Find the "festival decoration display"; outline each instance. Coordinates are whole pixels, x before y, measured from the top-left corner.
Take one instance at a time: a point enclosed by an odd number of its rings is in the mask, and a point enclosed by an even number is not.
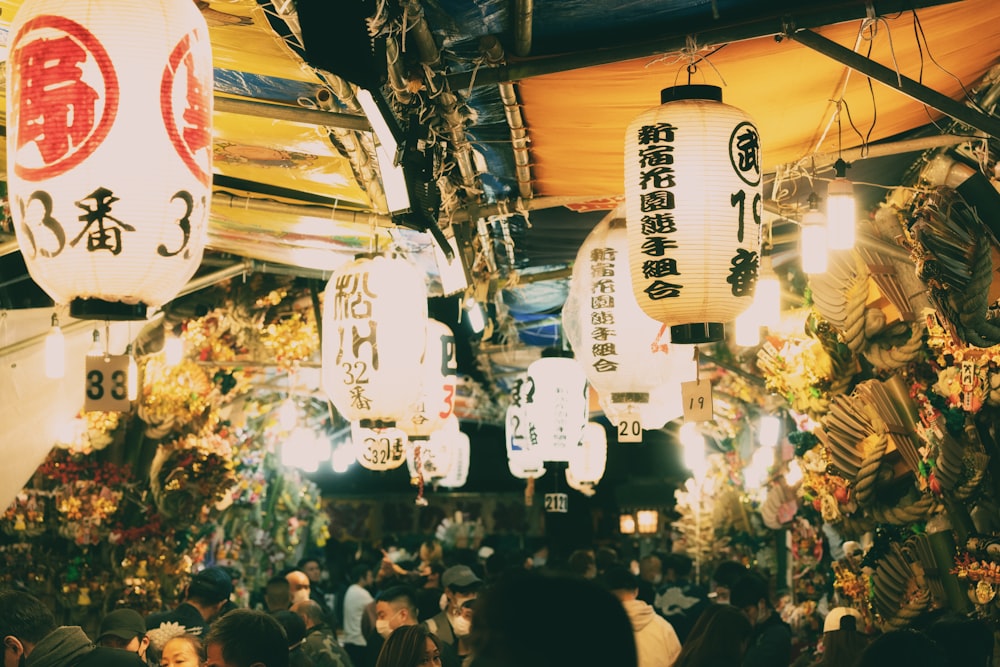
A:
[[[723,324],[731,321],[751,304],[759,259],[762,205],[760,139],[753,121],[739,109],[722,103],[721,88],[705,85],[683,85],[662,90],[661,105],[639,115],[627,128],[625,146],[625,184],[629,253],[634,296],[641,309],[653,319],[670,325],[673,343],[699,343],[723,339]]]
[[[421,378],[427,326],[427,295],[424,275],[403,259],[377,256],[373,258],[360,257],[337,270],[330,279],[325,292],[323,316],[323,384],[334,405],[351,422],[363,422],[360,426],[377,428],[395,425],[420,398],[422,383],[418,381],[400,382],[400,378]],[[404,462],[400,451],[399,464]]]
[[[59,304],[70,304],[71,316],[95,319],[145,319],[147,307],[157,307],[173,298],[199,267],[205,242],[211,183],[213,72],[207,24],[197,6],[183,0],[160,0],[154,3],[34,0],[22,4],[11,27],[7,75],[8,185],[17,240],[32,278]],[[138,151],[144,167],[135,168]]]
[[[587,237],[577,254],[569,291],[562,313],[565,334],[590,383],[598,391],[600,403],[610,421],[618,427],[620,439],[640,440],[642,429],[656,429],[682,414],[678,383],[695,379],[692,351],[669,345],[666,325],[652,319],[641,310],[633,294],[628,264],[628,242],[623,210],[617,209],[598,224]]]
[[[529,435],[530,427],[528,420],[523,391],[525,387],[525,379],[520,379],[515,382],[511,395],[511,403],[507,409],[505,417],[505,442],[507,454],[508,468],[513,476],[520,479],[534,479],[542,476],[545,472],[544,461],[541,454],[541,448],[537,447],[537,438],[534,444]]]
[[[567,479],[572,478],[577,484],[592,487],[596,486],[604,476],[607,458],[607,436],[603,426],[595,422],[587,422],[584,427],[581,440],[569,458],[566,471]]]
[[[443,426],[454,413],[457,388],[457,358],[455,336],[448,326],[430,318],[427,322],[426,344],[422,360],[421,394],[419,400],[410,407],[397,424],[411,439],[425,439]]]
[[[530,447],[538,452],[543,461],[569,461],[581,437],[588,415],[588,391],[586,378],[581,367],[571,357],[559,356],[547,356],[532,362],[527,371],[526,388],[522,389]]]

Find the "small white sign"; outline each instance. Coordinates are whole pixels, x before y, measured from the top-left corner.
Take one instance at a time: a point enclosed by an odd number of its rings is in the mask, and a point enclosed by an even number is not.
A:
[[[697,380],[681,383],[681,391],[683,407],[683,418],[685,422],[701,422],[714,420],[714,413],[712,399],[712,386],[709,380]]]
[[[640,413],[635,407],[631,407],[620,415],[617,425],[618,443],[635,443],[642,442],[643,438],[643,432]]]
[[[547,513],[568,513],[568,495],[564,493],[548,493],[544,495],[544,508]]]
[[[375,471],[385,471],[397,468],[404,464],[406,457],[406,445],[408,440],[404,432],[398,428],[372,429],[359,428],[352,430],[352,435],[358,448],[357,460],[364,468]]]
[[[129,359],[127,355],[113,355],[109,356],[87,356],[86,361],[85,394],[84,411],[127,412],[130,408],[130,402],[128,398],[128,371]]]

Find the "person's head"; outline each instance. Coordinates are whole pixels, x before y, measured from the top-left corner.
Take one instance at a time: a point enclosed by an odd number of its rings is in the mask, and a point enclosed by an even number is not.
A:
[[[855,667],[883,667],[890,664],[906,665],[908,667],[938,667],[949,664],[945,653],[938,644],[921,632],[911,629],[889,631],[872,640],[860,655]]]
[[[663,578],[669,582],[682,582],[687,580],[693,568],[693,560],[690,556],[680,553],[671,553],[662,562]]]
[[[289,651],[295,649],[301,645],[305,638],[306,632],[306,628],[304,620],[295,612],[289,610],[276,612],[272,615],[281,625],[285,633]]]
[[[283,576],[277,575],[272,577],[266,582],[264,596],[265,606],[269,612],[273,612],[281,610],[287,610],[291,605],[291,595],[289,581]]]
[[[421,543],[419,550],[419,556],[422,562],[426,563],[439,562],[443,561],[443,548],[440,542],[434,538]]]
[[[394,586],[379,593],[375,603],[376,619],[376,630],[383,638],[387,638],[396,628],[407,625],[414,625],[418,623],[418,616],[415,593],[408,586]]]
[[[640,559],[639,564],[639,575],[642,580],[654,585],[658,585],[662,580],[662,563],[660,558],[654,554],[650,554]]]
[[[311,581],[305,573],[299,570],[294,570],[287,573],[285,577],[288,583],[291,602],[292,604],[309,599],[310,597]]]
[[[247,609],[236,609],[224,615],[212,624],[205,639],[207,654],[206,667],[288,667],[289,658],[286,636],[283,628],[275,618],[265,612]]]
[[[371,566],[365,563],[356,563],[350,570],[350,578],[351,582],[362,587],[368,587],[372,585],[374,580]]]
[[[199,667],[205,663],[207,656],[200,637],[186,633],[171,638],[163,646],[159,663],[160,667]]]
[[[773,608],[770,602],[769,588],[768,583],[762,576],[755,572],[748,571],[746,575],[735,582],[730,589],[730,604],[743,611],[754,625],[761,623],[768,618]]]
[[[618,565],[608,569],[600,579],[607,589],[613,593],[619,600],[624,601],[636,599],[638,594],[639,579],[625,566]]]
[[[715,569],[712,576],[710,597],[714,598],[716,602],[724,604],[730,604],[730,592],[732,587],[737,581],[745,576],[749,571],[743,564],[735,561],[727,560],[719,564]]]
[[[575,575],[587,579],[594,579],[597,575],[597,569],[596,558],[592,550],[586,549],[580,549],[571,553],[567,561],[567,564],[570,572]]]
[[[198,607],[206,621],[210,621],[218,615],[229,600],[233,591],[232,576],[229,571],[221,567],[210,567],[197,572],[191,579],[187,589],[186,601]]]
[[[616,550],[607,546],[602,546],[596,550],[595,557],[595,561],[598,573],[602,573],[619,563],[619,558]]]
[[[953,613],[949,613],[931,623],[926,631],[927,636],[939,644],[948,656],[950,665],[957,667],[961,666],[980,667],[992,665],[994,648],[993,633],[988,623],[983,619],[966,617]]]
[[[636,646],[631,623],[621,603],[609,592],[595,582],[567,575],[548,575],[533,571],[513,572],[482,592],[477,602],[469,643],[472,655],[472,667],[548,667],[552,665],[614,665],[618,667],[635,667],[637,663]],[[552,613],[554,604],[572,613]]]
[[[447,604],[446,610],[449,614],[449,618],[453,627],[458,633],[465,629],[467,633],[465,622],[459,619],[464,616],[463,608],[466,603],[475,599],[482,585],[480,578],[467,565],[455,565],[445,570],[441,577],[441,581],[444,588]],[[459,624],[456,628],[456,619]]]
[[[862,614],[855,609],[848,607],[837,607],[829,611],[824,621],[822,642],[823,648],[820,665],[833,667],[839,665],[853,665],[868,643],[868,638],[864,633],[864,620]]]
[[[317,584],[321,581],[322,575],[322,567],[320,561],[315,558],[306,558],[299,562],[299,569],[306,574],[312,584]]]
[[[694,667],[702,665],[739,665],[747,648],[753,629],[749,618],[741,611],[733,606],[721,604],[708,606],[699,616],[683,645],[681,652],[674,663],[674,667]]]
[[[146,634],[145,618],[135,610],[122,608],[112,611],[105,615],[101,622],[98,633],[98,644],[102,646],[127,650],[138,654],[141,658],[145,659],[149,644],[149,640]]]
[[[326,618],[320,605],[315,600],[305,600],[292,605],[291,610],[301,617],[307,630],[326,623]]]
[[[19,667],[30,654],[36,644],[57,628],[53,613],[43,603],[33,596],[25,592],[8,590],[0,592],[0,640],[3,650],[3,667]]]
[[[419,569],[424,588],[442,588],[441,577],[446,568],[441,561],[436,560],[421,565]]]
[[[422,625],[408,625],[396,628],[388,637],[383,645],[377,658],[375,667],[440,667],[441,663],[440,650],[440,641]]]

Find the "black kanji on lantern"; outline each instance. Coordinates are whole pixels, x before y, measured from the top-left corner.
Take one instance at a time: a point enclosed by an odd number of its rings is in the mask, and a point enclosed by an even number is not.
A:
[[[757,278],[757,274],[759,259],[757,253],[743,248],[739,248],[736,255],[731,260],[730,273],[726,281],[732,285],[732,296],[740,297],[752,295]]]
[[[78,220],[86,223],[82,231],[69,244],[74,246],[87,234],[87,250],[91,252],[99,250],[108,250],[114,255],[120,254],[122,250],[122,231],[135,231],[135,228],[111,215],[112,205],[119,200],[108,188],[99,187],[82,200],[75,202],[76,206],[84,210],[84,214],[78,216]],[[116,224],[108,225],[109,221]]]

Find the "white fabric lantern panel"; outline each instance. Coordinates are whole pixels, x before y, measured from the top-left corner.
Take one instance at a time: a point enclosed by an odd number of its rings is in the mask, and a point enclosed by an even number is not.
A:
[[[420,397],[422,370],[427,321],[427,295],[424,274],[405,260],[378,256],[373,258],[358,258],[337,270],[330,279],[324,295],[322,358],[324,388],[337,409],[350,421],[363,421],[367,426],[393,426]]]
[[[529,428],[526,416],[526,411],[523,405],[513,404],[507,408],[505,420],[505,436],[508,466],[511,473],[515,478],[524,479],[541,477],[545,473],[544,462],[538,450],[532,446],[528,433]],[[514,396],[519,396],[517,391]]]
[[[637,419],[645,430],[663,427],[671,411],[651,399],[651,391],[670,382],[679,397],[679,382],[687,379],[686,368],[694,366],[690,350],[678,353],[669,344],[669,333],[666,326],[648,316],[639,306],[633,294],[628,255],[628,238],[623,208],[619,208],[603,219],[588,235],[576,256],[568,296],[562,311],[564,331],[589,381],[599,395],[601,404],[612,423],[630,428]]]
[[[582,368],[573,358],[562,356],[549,356],[537,360],[528,367],[526,385],[523,391],[525,412],[528,426],[528,437],[532,448],[543,461],[568,461],[579,441],[588,418],[588,384]]]
[[[371,428],[363,426],[357,422],[351,422],[351,432],[358,463],[368,470],[379,471],[391,470],[402,466],[406,461],[407,438],[406,434],[396,427],[378,428]]]
[[[607,436],[603,426],[594,422],[588,422],[584,428],[582,437],[568,463],[568,470],[576,480],[582,483],[598,484],[603,477],[605,472],[608,451],[607,442]]]
[[[418,475],[418,469],[427,483],[447,476],[450,472],[456,456],[455,443],[460,432],[457,418],[451,416],[441,428],[435,431],[428,437],[410,438],[410,444],[406,449],[406,462],[411,479],[415,479]]]
[[[398,426],[411,437],[426,437],[441,428],[454,413],[457,384],[457,357],[455,337],[449,326],[430,318],[427,322],[427,331],[425,348],[423,356],[420,399],[409,408],[404,417],[399,421]]]
[[[174,298],[198,268],[203,254],[211,193],[213,76],[211,47],[205,18],[191,0],[26,0],[17,12],[11,26],[7,65],[7,170],[10,208],[19,245],[32,278],[59,304],[70,304],[71,316],[92,319],[145,319],[147,307],[157,307]]]
[[[655,320],[671,325],[671,340],[677,343],[699,343],[723,340],[725,322],[732,321],[751,304],[759,259],[762,201],[760,143],[757,128],[743,111],[722,103],[721,89],[715,86],[689,85],[662,90],[661,105],[639,115],[628,127],[625,144],[625,182],[630,264],[634,295],[642,310]]]
[[[466,484],[471,462],[471,448],[469,436],[460,430],[453,437],[451,442],[452,450],[452,463],[448,474],[437,483],[441,486],[448,488],[460,488]]]

